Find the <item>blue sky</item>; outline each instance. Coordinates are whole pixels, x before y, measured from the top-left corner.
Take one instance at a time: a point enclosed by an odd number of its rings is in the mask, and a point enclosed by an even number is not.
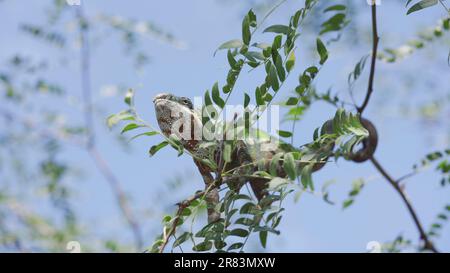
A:
[[[141,46],[151,58],[151,62],[141,72],[133,69],[118,36],[99,30],[90,38],[102,37],[101,43],[93,43],[92,56],[92,84],[96,105],[101,109],[96,120],[99,148],[112,167],[132,201],[144,228],[145,242],[149,245],[160,231],[161,211],[173,212],[175,203],[202,187],[201,178],[187,154],[178,158],[175,151],[168,149],[152,158],[148,158],[148,148],[159,141],[158,137],[138,139],[130,144],[132,152],[126,152],[115,139],[119,131],[108,131],[104,122],[107,116],[124,108],[121,95],[106,97],[100,91],[109,85],[122,85],[136,89],[136,106],[141,116],[151,124],[156,125],[152,96],[164,91],[190,97],[199,96],[216,81],[223,82],[229,68],[223,51],[213,57],[213,52],[223,42],[240,36],[242,14],[253,5],[232,0],[224,1],[117,1],[90,0],[81,2],[88,16],[103,14],[114,15],[153,22],[171,33],[187,47],[181,49],[144,37]],[[331,199],[338,203],[333,207],[317,196],[304,193],[296,204],[290,197],[280,228],[282,235],[269,237],[267,251],[288,252],[324,251],[341,252],[364,252],[369,241],[390,241],[400,234],[417,241],[418,233],[400,198],[370,163],[354,164],[342,161],[328,165],[320,172],[313,175],[318,190],[324,182],[333,179],[337,182],[330,187]],[[448,40],[443,39],[395,64],[378,63],[373,99],[366,114],[376,125],[381,136],[376,156],[395,178],[411,171],[411,167],[429,152],[449,146],[449,124],[426,124],[415,116],[405,116],[400,113],[400,106],[407,104],[414,110],[417,104],[442,94],[449,94],[449,68],[446,62],[449,47]],[[79,52],[74,40],[70,40],[64,52],[43,42],[39,42],[18,30],[18,22],[41,24],[46,21],[43,12],[49,1],[29,1],[5,1],[0,4],[0,58],[2,62],[17,51],[37,59],[47,58],[57,64],[61,60],[67,61],[67,66],[52,65],[46,75],[54,81],[67,86],[67,93],[76,98],[81,96],[78,70]],[[81,179],[67,181],[76,192],[76,208],[87,228],[98,235],[131,240],[131,236],[119,213],[110,190],[83,150],[67,145],[64,149],[64,160],[74,163],[86,173]],[[368,6],[360,5],[353,24],[358,28],[358,43],[335,43],[330,46],[330,59],[317,80],[319,90],[326,90],[331,87],[347,98],[347,76],[362,56],[370,51],[370,15]],[[398,46],[411,37],[420,29],[432,25],[445,14],[440,8],[434,8],[406,17],[404,7],[385,0],[379,9],[381,48]],[[429,226],[448,200],[448,190],[439,188],[439,176],[430,170],[409,179],[406,189],[425,227]],[[296,144],[300,145],[312,139],[312,131],[334,114],[335,108],[319,102],[309,111],[298,125]],[[306,33],[299,38],[297,73],[316,58],[311,48],[315,40],[313,33]],[[56,106],[45,96],[34,102],[42,107],[52,107],[65,112],[67,122],[76,124],[81,122],[80,106],[75,103],[67,103]],[[244,91],[250,92],[261,79],[261,72],[245,73],[239,81],[229,103],[241,103]],[[362,177],[369,181],[352,207],[342,211],[341,204],[350,190],[352,181]],[[303,5],[303,1],[289,1],[266,20],[266,24],[284,23],[293,10]],[[450,251],[450,231],[446,228],[436,246],[443,251]],[[364,76],[356,85],[356,97],[360,102],[365,92],[367,80]],[[293,76],[281,91],[281,96],[286,97],[297,80]],[[179,190],[173,192],[169,182],[179,176],[183,185]],[[69,24],[54,27],[75,38]],[[270,35],[259,33],[256,39],[271,39]],[[253,250],[261,250],[255,241]]]

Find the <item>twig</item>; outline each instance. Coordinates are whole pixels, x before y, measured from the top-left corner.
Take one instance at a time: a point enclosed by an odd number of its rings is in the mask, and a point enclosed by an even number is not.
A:
[[[379,39],[377,27],[377,26],[376,4],[372,3],[372,22],[373,44],[371,61],[371,65],[369,79],[368,87],[367,91],[366,96],[363,103],[360,107],[357,108],[357,111],[361,114],[362,114],[366,107],[370,99],[371,95],[373,92],[373,87],[375,72],[377,56],[378,47]]]
[[[142,248],[143,242],[140,225],[135,218],[132,210],[127,201],[127,198],[125,193],[121,186],[120,182],[111,170],[109,166],[98,151],[94,145],[88,151],[90,155],[94,160],[96,166],[108,182],[113,192],[119,207],[122,213],[131,229],[134,236],[135,241],[135,245],[138,250]]]
[[[251,34],[253,35],[258,29],[266,20],[269,16],[283,4],[288,0],[281,0],[281,1],[271,8],[265,15],[262,20],[258,23],[257,27],[253,30]]]
[[[416,212],[412,206],[411,202],[407,196],[406,193],[399,183],[402,180],[410,176],[409,175],[402,177],[398,180],[393,179],[373,156],[370,159],[373,164],[376,168],[398,193],[404,202],[418,230],[420,235],[420,239],[424,242],[423,248],[431,251],[437,253],[438,251],[428,237],[418,217]],[[367,92],[363,104],[357,108],[358,113],[362,114],[369,102],[371,95],[373,92],[373,86],[375,73],[377,54],[379,39],[377,27],[376,6],[375,1],[372,1],[372,22],[373,44],[370,73]]]
[[[113,192],[119,207],[122,213],[129,225],[134,236],[136,248],[141,249],[143,245],[141,230],[137,221],[133,214],[132,210],[127,201],[126,195],[119,181],[112,171],[108,164],[101,155],[96,146],[96,142],[93,119],[91,83],[90,76],[90,50],[88,36],[88,30],[89,26],[83,13],[82,6],[79,6],[76,10],[76,15],[78,19],[81,39],[81,76],[83,100],[84,108],[85,124],[87,131],[87,141],[86,148],[90,156],[93,160],[97,168],[109,184]]]
[[[439,0],[439,2],[447,12],[447,14],[448,12],[450,16],[450,10],[445,4],[442,0]]]
[[[370,160],[376,168],[398,193],[401,197],[405,204],[419,232],[421,240],[423,240],[424,244],[423,248],[429,250],[433,252],[438,253],[438,251],[433,244],[429,239],[411,203],[405,192],[396,180],[393,179],[380,164],[373,156]]]
[[[199,199],[199,198],[204,196],[207,194],[207,190],[203,191],[201,191],[196,193],[196,194],[185,200],[177,204],[178,205],[178,209],[174,220],[170,230],[169,233],[164,236],[163,241],[159,249],[159,253],[163,253],[164,250],[168,243],[171,236],[175,234],[176,230],[176,228],[180,219],[181,214],[185,208],[189,207],[193,201]]]

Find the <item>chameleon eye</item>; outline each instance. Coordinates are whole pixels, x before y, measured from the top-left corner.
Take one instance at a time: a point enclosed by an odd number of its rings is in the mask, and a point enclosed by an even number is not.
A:
[[[192,102],[187,98],[183,98],[182,97],[181,102],[189,108],[192,109],[193,107]]]

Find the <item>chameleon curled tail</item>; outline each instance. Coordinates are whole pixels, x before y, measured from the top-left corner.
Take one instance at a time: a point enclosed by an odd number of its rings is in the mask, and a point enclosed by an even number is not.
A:
[[[232,183],[228,183],[229,187],[238,191],[247,182],[249,183],[254,194],[258,201],[260,201],[267,195],[267,179],[254,177],[250,178],[243,178],[245,174],[252,173],[257,170],[256,165],[262,165],[265,171],[269,172],[272,164],[273,154],[267,153],[261,164],[254,164],[255,159],[252,158],[249,153],[249,149],[243,141],[237,141],[235,149],[232,155],[232,162],[236,162],[230,165],[228,169],[240,166],[236,174],[238,182],[233,185]],[[348,157],[348,159],[358,163],[364,162],[372,157],[376,149],[378,141],[378,135],[375,126],[368,120],[364,118],[360,119],[362,126],[367,129],[369,133],[367,137],[362,141],[363,147],[357,151],[351,151]],[[312,164],[312,172],[318,171],[324,167],[328,159],[328,157],[320,159],[320,163],[300,163],[299,169],[308,164]],[[283,167],[281,159],[276,166],[277,177],[286,177],[287,175]],[[331,119],[324,124],[324,129],[325,133],[334,133]],[[330,145],[326,145],[325,149],[331,154],[331,153],[335,146],[333,141]],[[255,166],[252,169],[246,168],[242,168],[242,166]],[[218,220],[220,216],[216,214]]]

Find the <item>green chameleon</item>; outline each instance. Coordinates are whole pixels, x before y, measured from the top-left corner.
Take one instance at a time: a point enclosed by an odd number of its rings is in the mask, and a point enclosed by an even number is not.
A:
[[[264,172],[277,177],[295,179],[305,168],[309,168],[309,173],[317,171],[323,167],[333,152],[335,140],[331,138],[325,138],[321,145],[304,145],[300,150],[263,132],[257,130],[256,138],[249,137],[242,139],[237,138],[216,140],[211,137],[211,133],[203,123],[201,113],[195,110],[190,99],[185,97],[180,97],[167,93],[163,93],[155,96],[154,100],[156,115],[160,129],[166,137],[176,139],[192,156],[205,184],[205,199],[208,205],[208,221],[213,222],[220,218],[220,214],[215,211],[215,206],[219,201],[218,189],[222,183],[226,183],[231,189],[238,191],[245,183],[249,183],[254,194],[259,202],[267,193],[268,182],[272,179],[262,176],[254,174]],[[376,130],[374,134],[370,134],[368,138],[363,141],[364,148],[350,156],[360,161],[364,158],[368,158],[374,152],[377,140]],[[333,121],[328,121],[322,126],[321,135],[333,134]],[[286,154],[294,155],[295,170],[290,170],[284,162],[293,158]],[[368,120],[361,119],[362,123],[368,130],[375,129]],[[217,178],[212,177],[214,172]],[[223,159],[228,156],[228,160]]]

